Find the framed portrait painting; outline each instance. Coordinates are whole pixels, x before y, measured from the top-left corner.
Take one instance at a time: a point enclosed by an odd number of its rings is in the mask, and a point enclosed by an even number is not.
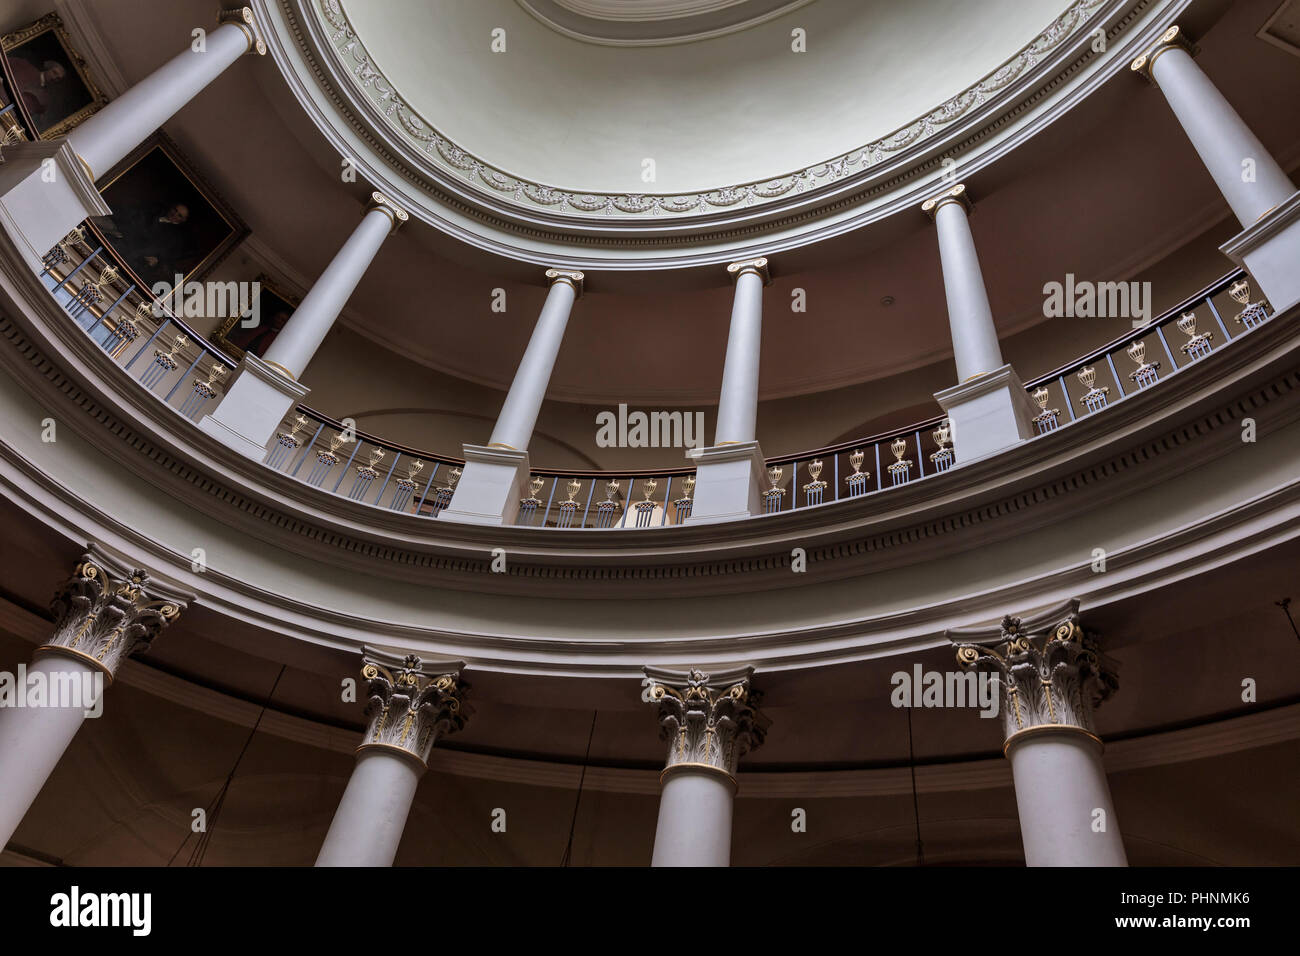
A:
[[[255,308],[250,315],[228,317],[210,337],[214,344],[235,360],[240,360],[249,352],[260,358],[264,356],[300,302],[299,298],[291,296],[278,289],[266,275],[259,275],[256,280],[258,291]]]
[[[184,282],[201,279],[248,234],[248,229],[228,205],[198,175],[167,136],[157,132],[105,176],[100,192],[113,214],[90,220],[92,227],[142,287],[152,288],[158,283],[175,284],[177,275]]]
[[[73,48],[68,35],[57,14],[49,14],[25,28],[0,36],[4,76],[9,95],[31,139],[49,139],[66,134],[104,105],[107,100],[89,75],[85,61]]]

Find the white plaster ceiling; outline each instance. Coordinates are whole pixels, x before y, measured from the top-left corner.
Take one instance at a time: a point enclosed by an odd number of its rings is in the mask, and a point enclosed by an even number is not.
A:
[[[383,0],[342,0],[343,10],[375,66],[413,110],[462,148],[516,177],[574,190],[669,193],[703,190],[779,176],[826,160],[899,129],[997,69],[1069,7],[1063,0],[916,0],[818,0],[744,30],[689,44],[635,48],[592,45],[551,30],[512,0]],[[807,52],[792,51],[792,30],[805,31]],[[505,51],[494,51],[494,31],[503,31]],[[644,180],[645,160],[654,160],[654,181]]]

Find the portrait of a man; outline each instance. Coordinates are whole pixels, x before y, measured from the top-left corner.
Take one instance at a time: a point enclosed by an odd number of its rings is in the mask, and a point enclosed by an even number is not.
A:
[[[33,138],[63,135],[102,104],[103,98],[90,82],[79,59],[67,46],[58,18],[47,17],[23,31],[5,36],[3,43],[6,79],[13,97],[22,113]]]
[[[187,280],[200,277],[245,231],[182,165],[165,140],[158,139],[135,158],[127,160],[128,165],[100,190],[113,213],[93,221],[105,240],[130,271],[147,287],[159,282],[174,283],[178,275]]]

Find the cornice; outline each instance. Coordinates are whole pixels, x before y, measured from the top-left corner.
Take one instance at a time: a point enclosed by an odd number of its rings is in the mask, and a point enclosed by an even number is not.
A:
[[[421,141],[395,127],[406,104],[370,63],[349,67],[335,54],[352,41],[308,5],[323,0],[253,0],[277,21],[272,52],[294,91],[322,132],[343,154],[355,155],[359,141],[367,155],[354,156],[364,176],[395,191],[413,207],[413,215],[479,248],[523,261],[577,268],[636,269],[722,264],[749,252],[776,253],[851,231],[912,205],[932,191],[943,158],[959,155],[969,176],[1052,121],[1120,69],[1153,30],[1162,30],[1191,0],[1093,0],[1073,6],[1035,42],[984,81],[998,89],[974,87],[884,140],[794,173],[790,182],[768,189],[776,180],[756,183],[752,194],[732,186],[701,192],[719,201],[682,205],[669,196],[657,207],[651,197],[630,195],[620,211],[611,193],[595,205],[573,189],[578,207],[555,201],[556,187],[530,183],[488,165],[456,145],[433,138]],[[1092,51],[1092,29],[1107,31],[1107,52]],[[419,135],[437,137],[426,121],[415,123]],[[537,242],[564,249],[561,259],[554,249],[538,250]],[[357,68],[370,86],[357,88]]]

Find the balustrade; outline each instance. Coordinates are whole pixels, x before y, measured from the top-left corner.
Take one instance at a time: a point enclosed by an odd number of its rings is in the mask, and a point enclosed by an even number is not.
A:
[[[200,334],[134,285],[90,223],[76,229],[45,256],[42,280],[57,303],[134,381],[186,419],[196,423],[214,406],[237,363],[204,341]],[[1039,411],[1033,420],[1037,436],[1044,436],[1165,380],[1262,324],[1271,314],[1267,305],[1255,298],[1242,270],[1223,276],[1155,320],[1024,386]],[[423,518],[436,518],[448,507],[466,466],[464,461],[391,442],[298,404],[277,429],[262,464],[311,487],[373,507]],[[880,493],[947,473],[957,461],[950,421],[936,417],[899,429],[790,456],[766,459],[762,516],[776,515]],[[545,469],[530,473],[521,493],[515,526],[562,531],[641,530],[681,527],[691,514],[697,482],[694,468],[649,471],[593,472]]]

